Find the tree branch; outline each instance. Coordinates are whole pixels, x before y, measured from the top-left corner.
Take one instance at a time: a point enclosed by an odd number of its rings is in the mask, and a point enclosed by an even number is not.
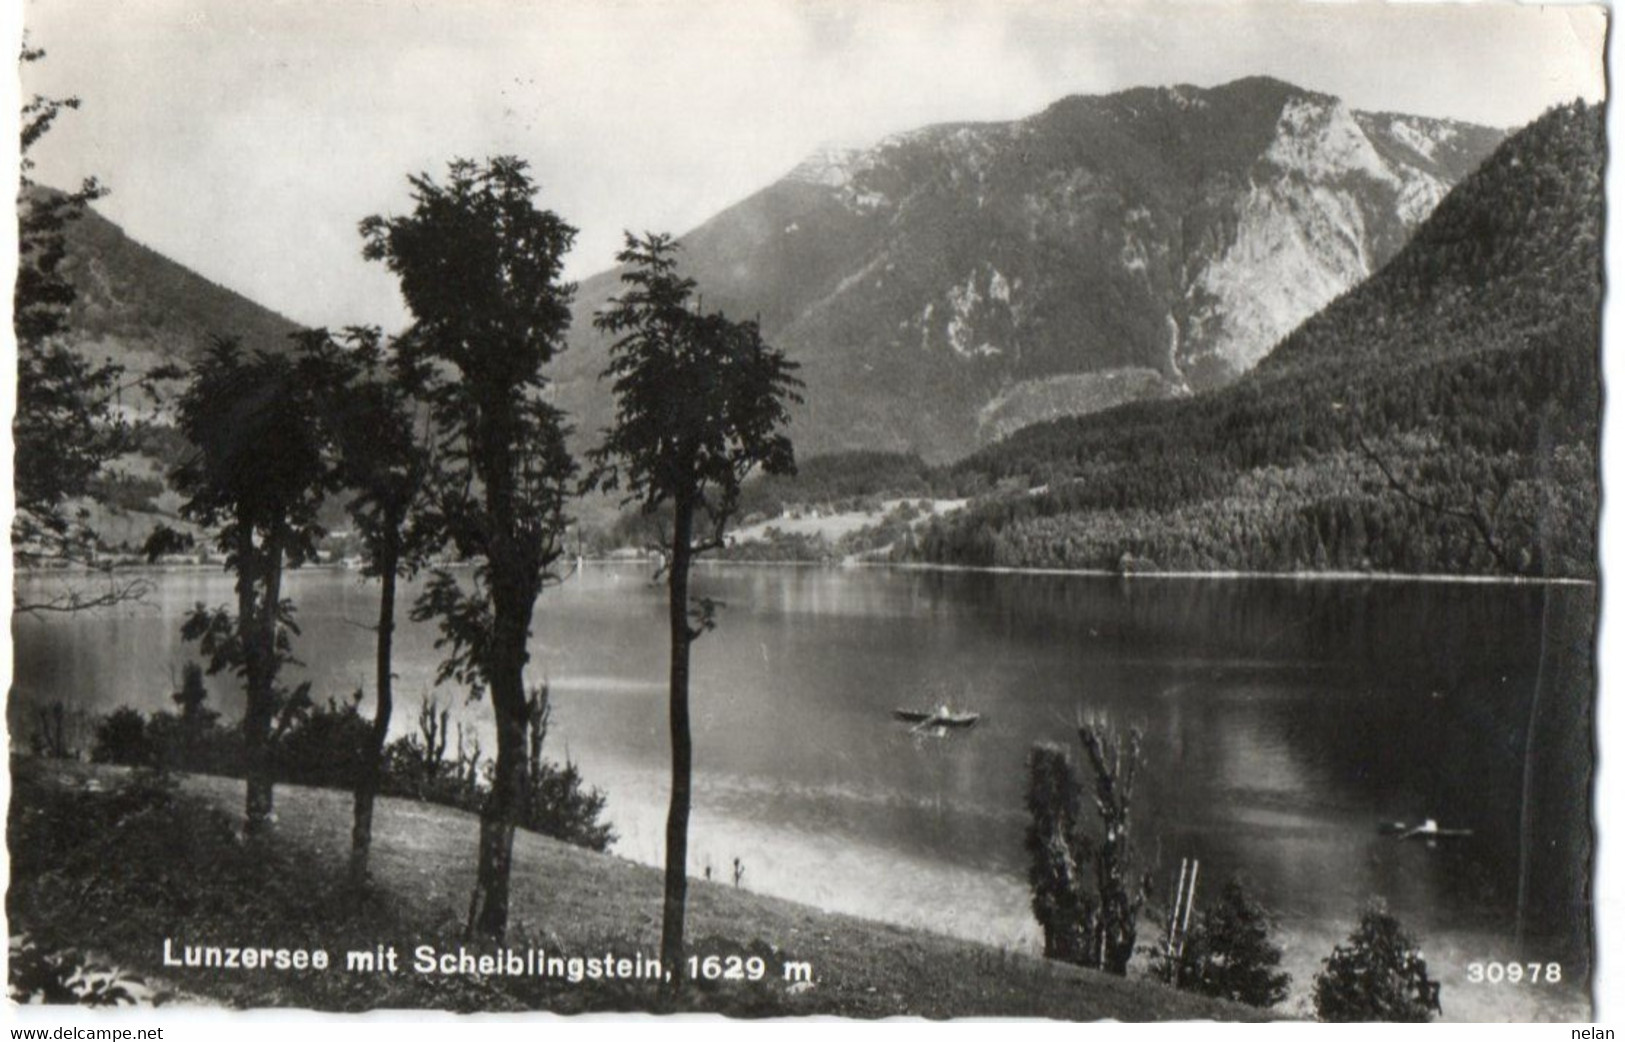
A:
[[[56,596],[40,601],[29,601],[14,593],[13,616],[28,615],[38,617],[53,614],[63,614],[107,608],[126,603],[143,601],[152,591],[153,583],[142,576],[114,583],[109,576],[109,587],[90,596],[77,589],[72,589]]]

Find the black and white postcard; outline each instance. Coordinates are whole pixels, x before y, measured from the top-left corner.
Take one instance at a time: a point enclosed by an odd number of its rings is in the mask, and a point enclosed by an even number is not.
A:
[[[1599,692],[1600,540],[1607,8],[1581,5],[1015,0],[140,0],[26,0],[12,42],[20,57],[9,674],[8,991],[19,1023],[86,1004],[144,1018],[178,1009],[706,1014],[730,1018],[1595,1022],[1618,1007],[1598,989]]]

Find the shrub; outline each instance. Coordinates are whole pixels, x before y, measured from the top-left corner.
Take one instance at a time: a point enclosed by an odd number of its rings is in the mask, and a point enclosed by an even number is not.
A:
[[[198,663],[189,661],[184,665],[181,687],[170,696],[180,713],[153,712],[147,722],[148,739],[157,766],[167,770],[239,776],[242,753],[241,735],[237,728],[219,727],[219,714],[207,707],[208,693],[202,668]]]
[[[56,759],[76,759],[80,756],[85,739],[94,736],[95,717],[82,708],[70,708],[58,699],[47,706],[35,706],[34,726],[29,736],[29,745],[35,755]]]
[[[1097,840],[1082,829],[1083,790],[1064,751],[1052,745],[1036,745],[1029,756],[1029,874],[1034,912],[1045,934],[1045,955],[1124,976],[1133,951],[1139,914],[1150,891],[1149,875],[1136,875],[1129,814],[1135,780],[1141,761],[1141,733],[1135,728],[1122,735],[1097,720],[1080,725],[1079,736],[1094,776],[1091,798],[1102,827]]]
[[[545,760],[539,770],[531,775],[529,800],[519,826],[575,845],[602,852],[607,850],[616,838],[612,826],[599,820],[607,800],[601,790],[585,785],[575,764],[567,760],[562,766]]]
[[[527,796],[519,825],[524,828],[599,852],[606,851],[616,838],[611,825],[600,820],[606,801],[600,789],[586,787],[573,761],[567,760],[562,767],[541,757],[552,716],[549,687],[545,684],[531,692],[529,703]]]
[[[126,706],[103,718],[96,727],[92,759],[98,762],[241,778],[244,760],[241,728],[220,726],[218,714],[206,708],[207,693],[201,671],[189,663],[180,690],[172,696],[181,713],[155,712],[146,717]],[[386,747],[379,792],[479,812],[489,792],[491,761],[483,755],[477,735],[450,721],[450,710],[431,698],[420,707],[418,732],[396,739]],[[606,851],[616,838],[612,826],[602,819],[607,799],[602,791],[586,784],[574,762],[556,763],[541,756],[552,715],[546,685],[531,692],[526,798],[519,811],[518,827],[598,851]],[[276,781],[352,790],[363,763],[372,724],[359,714],[360,692],[343,705],[331,699],[324,705],[292,706],[279,727],[273,757]],[[456,738],[454,754],[448,754],[453,726]]]
[[[363,763],[372,725],[361,716],[357,708],[362,694],[358,689],[352,700],[341,706],[331,699],[323,706],[314,706],[285,732],[274,753],[278,780],[296,784],[353,789]]]
[[[1153,971],[1162,979],[1180,988],[1259,1007],[1270,1007],[1286,999],[1291,975],[1279,970],[1283,950],[1269,938],[1273,921],[1267,909],[1248,894],[1241,882],[1233,878],[1226,883],[1217,902],[1202,909],[1185,936],[1177,956],[1164,948]]]
[[[194,663],[187,663],[181,689],[170,696],[181,709],[180,715],[157,711],[145,717],[130,707],[121,707],[97,722],[91,754],[92,762],[203,773],[238,775],[241,769],[241,743],[239,731],[218,726],[218,714],[204,706],[207,696],[202,670]]]
[[[195,549],[195,540],[193,536],[160,523],[153,528],[141,546],[141,552],[148,563],[156,563],[161,557],[186,553]]]
[[[1425,1022],[1440,1011],[1440,984],[1429,977],[1425,961],[1414,940],[1380,904],[1373,904],[1364,911],[1360,923],[1344,945],[1336,946],[1314,981],[1314,1002],[1318,1019],[1331,1022],[1368,1022],[1372,1021]]]
[[[218,719],[219,714],[205,707],[208,696],[202,665],[194,661],[188,661],[183,668],[182,688],[170,697],[180,710],[182,719],[196,726],[212,726]]]
[[[157,758],[148,737],[145,718],[138,712],[128,707],[120,707],[99,722],[95,732],[95,742],[91,754],[92,762],[131,766],[146,766],[154,764]]]
[[[1029,752],[1028,823],[1026,835],[1032,908],[1044,935],[1044,957],[1076,964],[1088,964],[1091,937],[1096,929],[1098,910],[1090,891],[1085,869],[1093,857],[1092,844],[1080,827],[1079,788],[1072,766],[1063,749],[1053,744],[1038,744]]]
[[[417,732],[397,739],[385,748],[380,792],[477,811],[483,798],[480,771],[482,751],[476,735],[465,732],[460,723],[456,727],[457,740],[455,757],[447,759],[447,751],[451,729],[450,710],[431,697],[420,705]]]
[[[150,764],[165,770],[241,777],[243,752],[240,729],[233,727],[221,727],[215,720],[207,718],[192,718],[165,712],[153,712],[146,721],[147,742],[151,752]]]
[[[381,791],[478,812],[488,792],[491,762],[484,758],[477,736],[456,724],[455,757],[448,756],[450,730],[449,711],[431,698],[420,707],[418,732],[398,739],[387,747]],[[576,765],[568,760],[562,767],[542,755],[552,716],[548,687],[544,685],[530,692],[528,705],[526,790],[517,825],[524,829],[597,851],[606,851],[616,838],[612,826],[600,820],[607,800],[601,790],[586,785]]]

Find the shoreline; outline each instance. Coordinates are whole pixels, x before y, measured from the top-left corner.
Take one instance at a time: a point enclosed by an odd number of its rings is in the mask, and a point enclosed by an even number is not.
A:
[[[1103,569],[1071,569],[1024,566],[981,566],[945,564],[926,562],[852,562],[854,567],[888,568],[909,571],[969,572],[995,574],[1100,577],[1117,579],[1180,580],[1344,582],[1422,583],[1441,584],[1598,586],[1597,580],[1565,577],[1484,576],[1439,573],[1399,573],[1344,571],[1270,571],[1254,572],[1238,570],[1196,571],[1140,571],[1122,572]]]
[[[788,560],[738,560],[702,557],[693,562],[700,567],[825,569],[832,570],[861,569],[880,571],[961,573],[998,575],[1109,578],[1125,580],[1348,582],[1495,585],[1600,587],[1600,580],[1583,578],[1342,571],[1144,570],[1125,572],[1107,569],[1077,569],[1031,566],[951,564],[947,563],[878,561],[849,558],[832,562]],[[224,563],[173,563],[155,564],[135,563],[103,569],[85,566],[15,568],[14,580],[66,577],[105,576],[112,574],[160,574],[208,570],[225,572]],[[590,565],[648,566],[650,557],[583,556],[580,562]],[[308,563],[290,571],[356,572],[359,578],[367,578],[360,569],[335,562]],[[455,570],[471,566],[464,561],[435,566]]]
[[[1073,569],[1026,566],[989,566],[915,562],[889,562],[849,560],[827,564],[810,561],[742,561],[714,558],[695,561],[698,566],[767,567],[891,570],[910,572],[926,572],[1107,578],[1119,579],[1176,580],[1341,582],[1424,583],[1436,584],[1598,586],[1598,580],[1565,577],[1481,576],[1440,573],[1398,573],[1337,571],[1253,572],[1237,570],[1199,571],[1135,571],[1126,573],[1104,569]],[[620,563],[613,559],[598,559],[605,563]]]

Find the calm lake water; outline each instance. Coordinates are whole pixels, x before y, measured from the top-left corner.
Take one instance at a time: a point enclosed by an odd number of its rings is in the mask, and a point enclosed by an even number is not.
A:
[[[1080,713],[1144,729],[1146,764],[1134,800],[1137,845],[1165,900],[1184,856],[1201,859],[1202,901],[1236,872],[1279,914],[1298,1005],[1316,969],[1371,897],[1380,897],[1421,940],[1450,1018],[1587,1018],[1593,588],[1451,583],[1162,579],[710,566],[699,571],[695,591],[724,601],[720,628],[695,645],[695,796],[690,871],[727,880],[738,857],[747,887],[835,909],[1024,949],[1039,947],[1024,880],[1024,756],[1036,741],[1076,746]],[[659,864],[667,787],[664,594],[641,565],[592,565],[541,599],[529,677],[551,681],[556,710],[550,755],[574,758],[589,781],[606,789],[620,855]],[[152,604],[116,613],[17,622],[14,688],[7,712],[14,734],[28,733],[31,706],[57,699],[98,712],[123,704],[164,709],[190,649],[179,640],[178,616],[194,602],[229,603],[229,576],[195,569],[162,573]],[[375,588],[350,572],[303,570],[287,581],[304,631],[296,647],[320,696],[369,687]],[[433,695],[434,629],[408,624],[397,642],[397,733],[413,726],[418,699]],[[1563,985],[1470,985],[1468,962],[1515,958],[1521,903],[1524,961],[1562,961]],[[947,703],[982,712],[977,728],[938,739],[891,721],[891,709]],[[1379,823],[1431,819],[1473,835],[1431,845],[1379,835]],[[489,735],[489,708],[442,689],[463,721]],[[229,678],[210,678],[215,707],[236,715],[243,701]]]

